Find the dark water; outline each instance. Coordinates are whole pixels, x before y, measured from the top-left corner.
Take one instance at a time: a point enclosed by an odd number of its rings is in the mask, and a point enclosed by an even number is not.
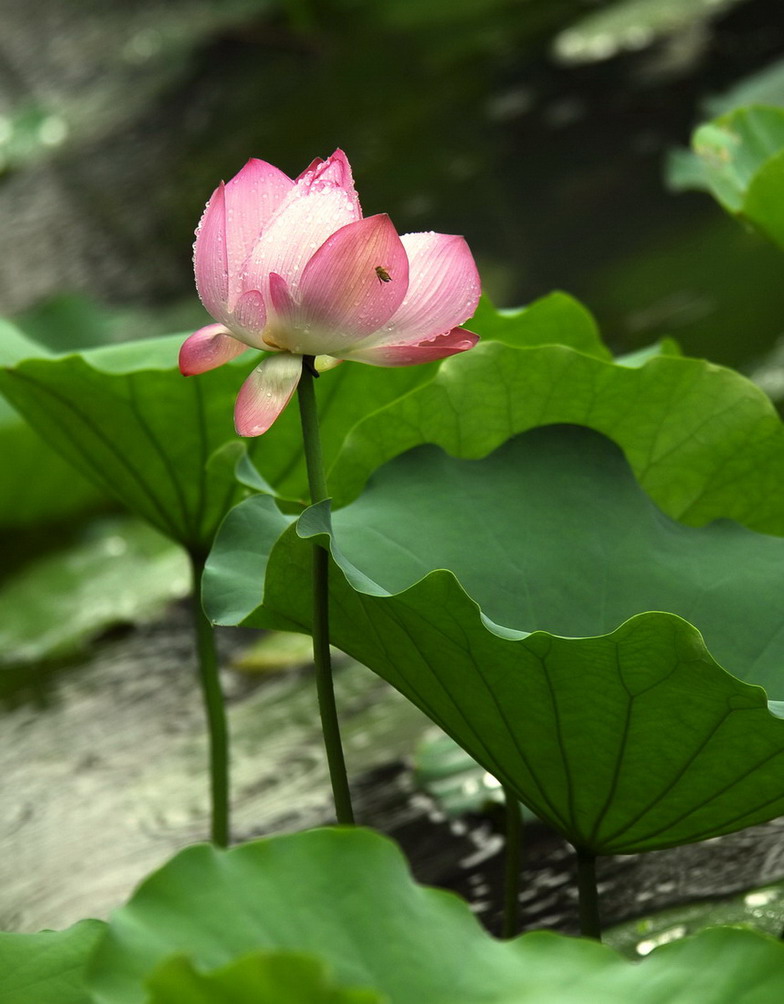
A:
[[[103,916],[125,900],[136,883],[180,848],[205,838],[208,829],[205,772],[206,748],[186,609],[176,605],[163,621],[102,642],[87,664],[55,676],[46,689],[46,707],[22,700],[4,715],[0,742],[0,774],[4,779],[0,803],[0,929],[29,931],[66,926],[85,916]],[[420,713],[365,668],[344,660],[338,662],[336,687],[358,820],[392,836],[403,846],[418,880],[460,892],[492,931],[499,931],[503,859],[502,818],[492,813],[451,820],[416,783],[410,767],[412,749],[434,729]],[[236,841],[328,823],[331,818],[331,802],[310,670],[306,667],[261,680],[224,669],[233,745],[233,834]],[[609,924],[675,904],[719,896],[784,877],[784,824],[784,820],[702,844],[655,853],[600,860],[599,879],[605,923]],[[577,932],[573,853],[566,842],[543,826],[528,827],[520,897],[524,927]],[[224,666],[249,643],[252,634],[238,631],[220,635]]]
[[[690,352],[734,365],[762,352],[778,337],[784,300],[778,251],[746,233],[704,194],[673,195],[665,185],[667,151],[685,144],[713,98],[784,57],[784,22],[778,0],[683,1],[691,16],[671,34],[641,26],[642,44],[605,39],[603,59],[564,57],[563,37],[600,5],[582,0],[492,0],[362,3],[345,0],[290,4],[261,0],[182,0],[175,5],[159,0],[20,3],[2,0],[3,29],[0,50],[0,167],[0,209],[11,254],[0,260],[0,311],[16,313],[66,291],[94,297],[123,316],[107,323],[111,333],[128,337],[198,324],[202,316],[193,293],[190,254],[193,230],[209,192],[255,154],[296,175],[315,156],[343,146],[351,156],[366,213],[388,211],[401,231],[431,229],[465,234],[477,256],[486,288],[501,305],[523,304],[558,287],[577,294],[596,312],[613,346],[628,350],[670,333]],[[37,333],[55,342],[103,338],[102,324],[64,326],[26,317]]]

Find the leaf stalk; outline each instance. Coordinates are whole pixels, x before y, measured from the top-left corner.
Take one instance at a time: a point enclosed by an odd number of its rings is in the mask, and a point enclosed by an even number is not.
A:
[[[329,639],[329,552],[319,544],[314,542],[312,571],[313,603],[312,636],[318,703],[337,820],[339,824],[354,824],[354,819],[334,692]],[[328,498],[322,451],[314,386],[314,379],[317,375],[314,357],[304,355],[301,378],[298,387],[298,398],[311,502],[315,504]]]
[[[210,788],[211,796],[211,840],[216,846],[227,847],[229,842],[229,764],[228,729],[225,702],[220,683],[214,628],[206,616],[202,607],[200,586],[204,565],[204,559],[191,552],[190,556],[193,578],[192,601],[192,611],[199,675],[208,728]]]

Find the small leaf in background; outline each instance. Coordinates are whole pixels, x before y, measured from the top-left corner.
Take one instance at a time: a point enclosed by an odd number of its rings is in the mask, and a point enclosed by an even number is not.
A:
[[[638,959],[647,955],[657,947],[694,934],[709,927],[743,925],[776,938],[784,931],[784,883],[778,882],[723,899],[712,899],[673,907],[620,924],[603,932],[603,940],[630,958]]]
[[[189,295],[186,300],[146,307],[137,305],[108,306],[82,293],[68,292],[56,294],[15,315],[12,320],[23,333],[52,352],[63,353],[111,345],[136,339],[157,337],[203,324],[204,308]]]
[[[225,852],[203,845],[184,850],[141,885],[128,904],[115,913],[90,963],[88,982],[96,1004],[168,1004],[168,999],[145,998],[144,982],[172,954],[187,955],[200,971],[224,967],[259,950],[309,953],[324,961],[336,986],[370,988],[391,1004],[555,1004],[579,1000],[581,1004],[606,1004],[607,1000],[659,1004],[699,1000],[700,1004],[735,1004],[739,1001],[775,1000],[784,993],[784,944],[747,931],[715,930],[658,950],[640,964],[629,963],[610,948],[594,942],[538,932],[503,942],[489,936],[458,897],[414,884],[402,853],[386,838],[359,828],[331,828],[255,841]]]
[[[134,519],[118,517],[98,521],[90,525],[80,540],[29,565],[5,582],[0,589],[0,604],[4,612],[0,627],[0,668],[74,655],[101,632],[118,623],[133,623],[155,616],[169,602],[189,594],[191,587],[191,575],[187,559],[182,550],[148,526]]]
[[[466,751],[447,735],[441,734],[427,739],[418,745],[414,754],[414,770],[417,783],[439,804],[442,810],[450,816],[486,812],[492,807],[501,807],[505,805],[505,796],[500,782],[481,767]],[[524,820],[529,823],[539,818],[521,803],[520,807]]]
[[[384,1004],[384,1000],[374,991],[337,988],[332,982],[323,963],[317,957],[291,952],[257,952],[237,959],[223,968],[207,973],[200,973],[187,958],[176,956],[161,963],[146,981],[150,994],[145,1004],[229,1004]]]
[[[557,35],[553,44],[554,55],[564,63],[577,65],[605,60],[626,52],[635,53],[655,43],[683,33],[705,30],[705,23],[722,11],[738,4],[743,0],[617,0],[583,14]]]
[[[0,932],[0,988],[3,1004],[92,1004],[92,998],[85,987],[84,974],[87,960],[104,929],[103,921],[85,920],[64,931],[46,931],[34,934]]]
[[[676,153],[670,164],[670,180],[674,188],[695,188],[708,190],[730,212],[749,223],[775,243],[784,249],[784,107],[751,106],[739,108],[700,126],[692,137],[693,154]]]
[[[232,661],[232,667],[243,672],[265,675],[281,672],[287,669],[299,668],[313,663],[313,642],[308,636],[295,633],[267,632],[257,641],[241,651]],[[336,650],[332,651],[333,662],[340,659],[342,654]]]

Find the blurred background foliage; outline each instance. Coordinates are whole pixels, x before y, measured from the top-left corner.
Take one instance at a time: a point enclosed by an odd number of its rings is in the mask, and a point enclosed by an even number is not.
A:
[[[705,195],[668,193],[664,168],[668,150],[685,145],[697,122],[744,99],[784,104],[784,21],[779,0],[380,0],[42,0],[34,5],[2,0],[3,31],[0,49],[0,204],[8,252],[0,262],[0,310],[54,349],[186,328],[203,318],[193,292],[189,248],[201,208],[219,179],[231,177],[252,154],[297,174],[313,157],[343,146],[352,160],[366,213],[388,211],[401,231],[427,229],[466,234],[479,260],[487,292],[501,305],[523,304],[558,286],[580,297],[597,315],[613,348],[626,351],[669,333],[689,352],[736,365],[765,350],[780,333],[784,291],[781,254],[731,221]]]
[[[206,320],[193,288],[190,245],[202,207],[220,178],[230,178],[250,156],[260,156],[295,176],[315,157],[342,146],[352,161],[365,213],[388,211],[401,232],[427,229],[465,234],[480,264],[485,289],[499,306],[523,305],[558,287],[578,296],[594,313],[612,350],[627,353],[668,335],[677,338],[685,352],[743,368],[784,392],[762,360],[772,358],[782,373],[783,253],[729,216],[704,192],[674,192],[666,169],[700,121],[751,100],[784,107],[784,19],[780,0],[154,0],[0,0],[0,207],[6,251],[0,258],[0,314],[13,323],[0,328],[0,362],[12,362],[28,351],[56,352],[191,329]],[[6,576],[56,545],[86,546],[77,513],[108,507],[104,498],[53,455],[1,401],[0,440],[5,468],[0,523]]]

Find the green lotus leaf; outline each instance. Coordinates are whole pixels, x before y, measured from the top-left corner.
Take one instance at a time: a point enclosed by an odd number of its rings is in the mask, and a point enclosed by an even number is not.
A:
[[[377,472],[359,500],[330,517],[327,504],[312,507],[275,543],[279,525],[266,530],[256,511],[263,499],[250,499],[229,515],[219,534],[205,580],[206,607],[216,622],[310,630],[309,551],[296,534],[330,540],[340,571],[331,576],[332,641],[397,687],[540,817],[550,820],[575,843],[606,853],[632,852],[697,840],[772,818],[783,810],[784,725],[757,682],[784,691],[780,605],[784,542],[725,522],[698,529],[678,524],[659,511],[641,490],[617,447],[590,430],[558,426],[521,435],[482,461],[458,461],[429,446],[412,451]],[[701,629],[713,653],[745,683],[721,669],[686,616]],[[239,578],[228,556],[246,550]],[[266,566],[266,584],[260,605],[258,592]]]
[[[587,309],[570,295],[556,291],[537,300],[524,308],[496,309],[486,295],[482,296],[476,314],[466,326],[480,335],[482,339],[499,341],[519,348],[546,345],[563,345],[601,359],[611,359],[611,354],[602,341],[596,321]]]
[[[337,988],[327,976],[326,967],[314,956],[288,952],[256,952],[233,961],[223,968],[207,973],[200,973],[186,957],[176,956],[163,962],[146,981],[150,991],[146,1004],[240,1004],[348,1004],[386,1004],[380,996],[372,991]]]
[[[186,380],[173,368],[180,338],[163,338],[103,348],[67,356],[24,360],[0,373],[0,388],[40,435],[78,469],[166,535],[195,550],[207,547],[224,512],[243,495],[241,488],[205,471],[206,459],[232,435],[231,403],[243,376],[237,366],[227,366],[197,379]]]
[[[682,188],[702,188],[711,192],[727,211],[751,224],[780,247],[784,247],[784,119],[784,109],[778,107],[750,106],[736,109],[699,127],[692,137],[693,156],[682,155],[673,161],[671,173],[674,186]]]
[[[0,988],[3,1004],[92,1004],[92,997],[88,994],[84,980],[85,964],[104,928],[104,923],[94,920],[85,920],[64,931],[57,932],[49,931],[33,934],[0,932]]]
[[[415,749],[413,766],[417,784],[426,791],[448,816],[458,816],[468,813],[480,813],[505,804],[504,792],[497,780],[485,771],[468,755],[464,749],[443,733],[439,733],[432,737],[427,737]],[[527,819],[535,818],[526,807],[522,807]]]
[[[486,934],[460,898],[414,884],[400,851],[384,837],[358,828],[332,828],[260,840],[223,852],[205,845],[188,848],[143,883],[127,905],[115,913],[91,961],[88,982],[96,1004],[142,1004],[145,1000],[144,984],[150,973],[172,954],[188,955],[198,970],[213,970],[260,951],[309,953],[324,960],[337,986],[370,988],[392,1004],[562,1004],[569,1001],[591,1004],[631,1000],[644,1004],[732,1004],[769,1001],[784,992],[784,946],[774,940],[742,930],[715,930],[657,950],[640,964],[629,963],[611,949],[594,942],[537,932],[503,943]]]
[[[784,497],[777,487],[784,483],[784,426],[768,398],[746,378],[733,371],[703,361],[666,354],[654,356],[641,365],[624,365],[595,358],[561,345],[518,348],[488,340],[462,355],[446,360],[430,381],[358,423],[350,432],[329,474],[329,484],[336,506],[356,498],[370,474],[385,461],[423,443],[434,443],[453,456],[480,459],[521,431],[548,424],[571,423],[591,427],[620,445],[642,487],[669,516],[696,526],[727,517],[762,532],[784,535]]]
[[[0,357],[0,389],[44,440],[100,487],[169,536],[193,549],[207,547],[222,516],[245,492],[214,457],[233,437],[232,412],[236,392],[255,361],[251,353],[226,366],[195,378],[183,379],[175,365],[182,336],[150,339],[51,357],[18,334],[25,347]],[[411,392],[436,374],[438,363],[415,367],[385,368],[346,364],[324,375],[316,384],[325,462],[332,463],[352,427],[366,415]],[[474,326],[487,340],[500,339],[508,345],[545,344],[553,340],[605,357],[591,314],[565,294],[553,294],[523,310],[499,314],[485,301]],[[251,442],[250,451],[263,479],[281,498],[307,500],[307,483],[297,409],[290,406],[262,440]],[[31,484],[42,484],[29,478],[29,462],[19,466]],[[53,469],[61,478],[66,466],[58,459]],[[67,475],[76,486],[83,483]]]
[[[166,602],[189,595],[192,575],[183,551],[145,524],[125,516],[94,522],[81,539],[28,565],[0,586],[0,603],[5,614],[0,626],[0,668],[31,663],[49,658],[73,656],[90,640],[115,623],[132,623],[155,616]]]
[[[0,455],[4,460],[0,480],[0,527],[9,528],[60,519],[96,506],[105,500],[104,493],[97,492],[89,482],[75,474],[71,466],[42,440],[4,400],[0,397]],[[44,357],[48,354],[44,348],[27,338],[8,322],[0,320],[0,365],[11,366],[26,358]]]
[[[344,364],[322,375],[316,383],[324,462],[328,470],[333,465],[353,427],[362,420],[410,394],[435,378],[441,364],[434,363],[412,367],[384,368],[354,364]],[[563,293],[553,293],[524,308],[512,311],[497,311],[484,297],[475,316],[466,326],[488,341],[497,341],[512,347],[560,344],[603,359],[610,355],[601,342],[595,322],[588,311],[573,298]],[[264,480],[282,497],[303,500],[309,498],[297,407],[289,407],[265,435],[253,454],[253,460]],[[338,487],[334,477],[329,477],[333,493]]]

